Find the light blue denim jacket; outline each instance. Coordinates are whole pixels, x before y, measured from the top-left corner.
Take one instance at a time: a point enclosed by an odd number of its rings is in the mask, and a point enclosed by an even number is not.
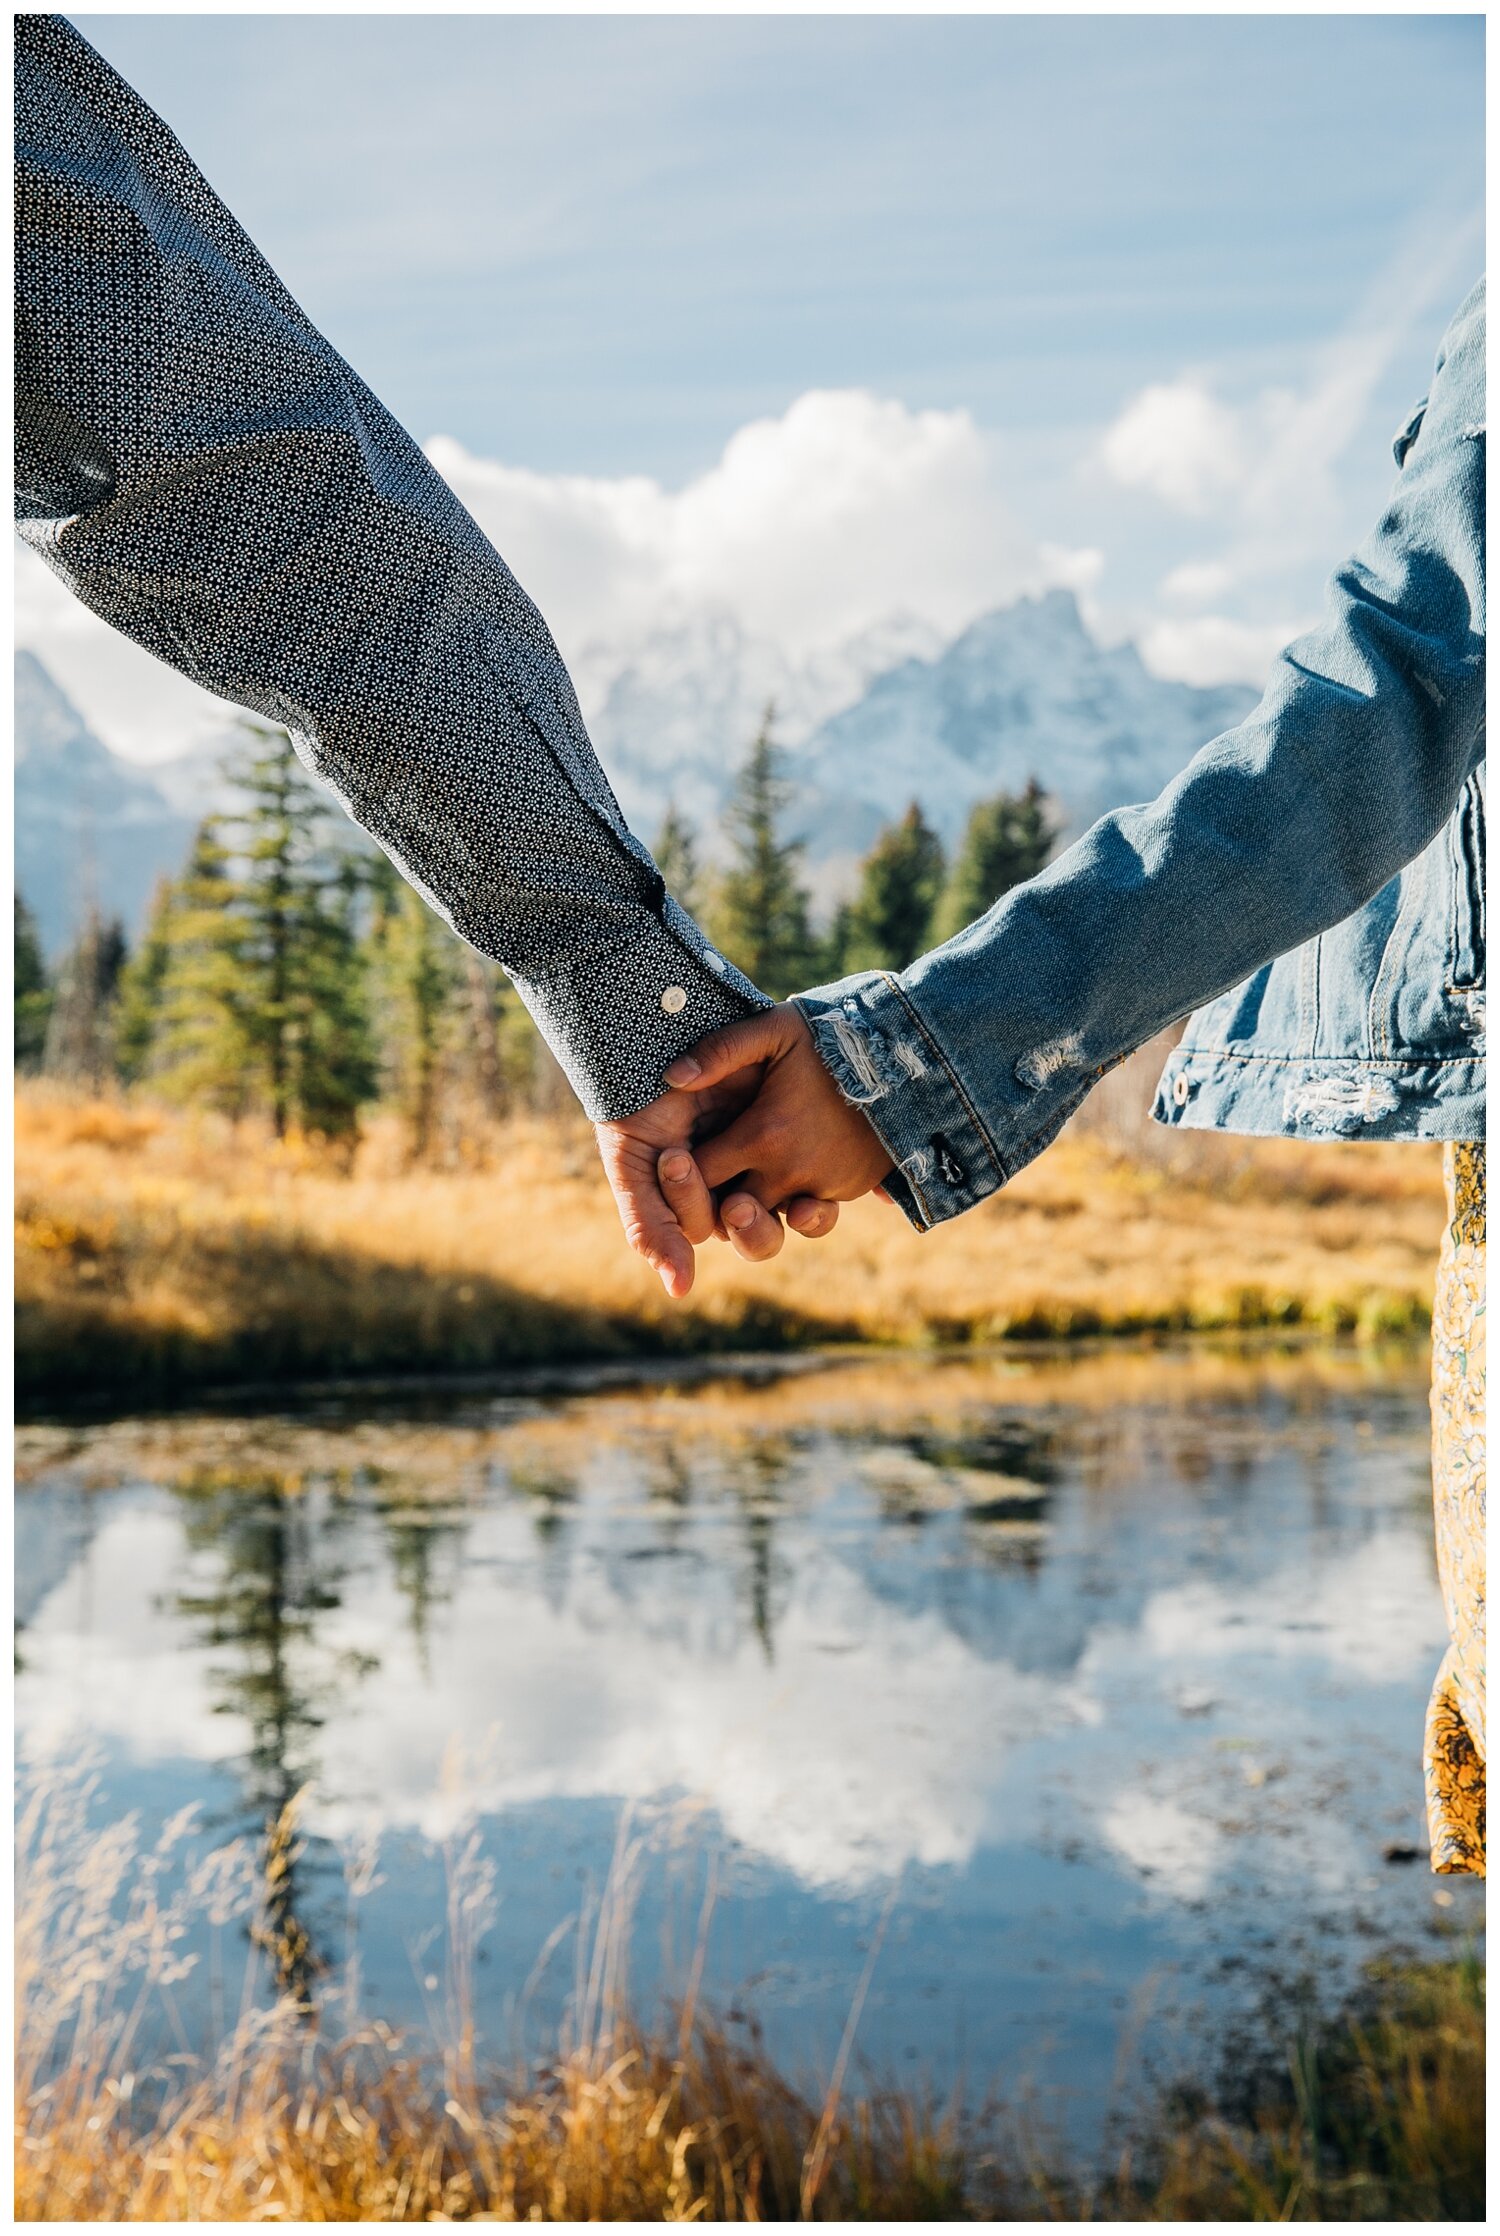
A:
[[[1169,1124],[1308,1138],[1477,1139],[1484,1137],[1485,293],[1480,281],[1445,334],[1430,391],[1396,441],[1399,475],[1383,518],[1329,585],[1324,623],[1283,652],[1260,705],[1244,723],[1206,746],[1153,804],[1112,811],[1038,877],[1011,892],[966,930],[901,973],[863,972],[797,997],[840,1090],[863,1109],[893,1156],[891,1191],[919,1228],[950,1218],[1000,1187],[1048,1144],[1102,1075],[1159,1031],[1195,1010],[1158,1091],[1152,1115]]]

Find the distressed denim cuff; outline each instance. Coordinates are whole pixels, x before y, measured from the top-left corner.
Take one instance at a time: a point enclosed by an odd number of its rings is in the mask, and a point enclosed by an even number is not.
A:
[[[890,1152],[894,1169],[885,1187],[920,1232],[966,1210],[1004,1185],[1007,1175],[991,1139],[953,1069],[911,1001],[891,976],[874,971],[801,994],[793,1002],[810,1023],[819,1055],[845,1098],[865,1116]]]

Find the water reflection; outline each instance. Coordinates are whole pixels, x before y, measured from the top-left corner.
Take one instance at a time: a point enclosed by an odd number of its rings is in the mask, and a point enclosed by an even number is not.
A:
[[[1328,1976],[1378,1942],[1479,1915],[1475,1890],[1456,1887],[1438,1910],[1426,1879],[1381,1864],[1385,1844],[1419,1840],[1421,1706],[1443,1638],[1428,1519],[1422,1360],[1184,1354],[1050,1362],[885,1360],[765,1384],[390,1408],[383,1415],[133,1424],[23,1432],[17,1573],[26,1621],[17,1702],[24,1748],[61,1749],[85,1735],[107,1746],[106,1802],[152,1808],[207,1793],[218,1832],[267,1824],[305,1786],[309,1862],[286,1873],[283,1977],[308,1983],[320,1957],[319,1842],[384,1839],[386,1881],[363,1942],[371,1990],[410,2003],[412,1930],[441,1918],[430,1845],[471,1812],[483,1820],[506,1894],[490,1967],[496,2011],[515,1993],[580,1874],[602,1874],[619,1805],[672,1810],[678,1838],[726,1858],[712,1979],[729,1999],[752,1984],[774,2042],[815,2059],[836,2036],[872,1917],[900,1881],[865,2038],[875,2054],[991,2073],[1025,2045],[1033,2076],[1068,2082],[1080,2117],[1098,2117],[1125,2007],[1147,1977],[1176,1982],[1158,2015],[1219,2007],[1247,1961],[1312,1962]]]

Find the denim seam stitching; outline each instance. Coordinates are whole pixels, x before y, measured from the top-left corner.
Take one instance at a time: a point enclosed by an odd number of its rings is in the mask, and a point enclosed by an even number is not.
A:
[[[1350,1055],[1323,1057],[1308,1055],[1275,1055],[1259,1052],[1250,1054],[1219,1047],[1195,1045],[1178,1050],[1185,1063],[1201,1057],[1247,1065],[1326,1065],[1343,1068],[1351,1065],[1382,1070],[1424,1069],[1440,1065],[1484,1066],[1486,1058],[1477,1052],[1451,1056],[1424,1056],[1375,1058]]]
[[[896,980],[885,973],[880,973],[884,982],[898,998],[921,1036],[932,1052],[976,1131],[1002,1187],[1006,1184],[1008,1173],[992,1136],[967,1094],[960,1079],[930,1030]]]
[[[793,997],[792,1003],[810,1026],[819,1058],[827,1069],[843,1099],[860,1112],[874,1128],[886,1149],[893,1155],[894,1165],[915,1200],[928,1230],[938,1223],[920,1185],[876,1125],[868,1105],[855,1101],[846,1091],[828,1051],[822,1044],[816,1028],[819,1017],[832,1013],[827,1010],[810,1013],[803,1006],[803,997]]]

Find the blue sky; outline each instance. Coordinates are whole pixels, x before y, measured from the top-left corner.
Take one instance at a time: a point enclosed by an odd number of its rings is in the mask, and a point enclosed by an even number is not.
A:
[[[1252,673],[1277,628],[1309,619],[1323,575],[1377,512],[1391,472],[1388,436],[1425,384],[1441,326],[1483,265],[1483,23],[1477,16],[925,17],[83,16],[72,20],[164,115],[311,314],[419,439],[452,438],[446,466],[524,578],[530,545],[503,538],[516,508],[502,489],[487,518],[464,477],[468,459],[544,477],[648,478],[669,494],[714,473],[737,429],[785,416],[809,391],[858,392],[976,429],[1015,567],[994,563],[996,594],[1040,567],[1087,589],[1100,627],[1141,635],[1164,670]],[[1295,421],[1300,445],[1259,468]],[[566,609],[559,636],[595,625]],[[539,544],[542,583],[558,571]]]
[[[1478,17],[730,18],[77,16],[76,23],[168,119],[316,320],[419,436],[442,429],[474,448],[542,469],[684,477],[709,463],[735,427],[813,387],[868,386],[914,405],[967,405],[984,425],[1031,431],[1106,418],[1130,390],[1190,359],[1227,364],[1241,379],[1275,378],[1345,319],[1403,231],[1473,213],[1482,198],[1483,27]],[[1403,373],[1422,372],[1424,337]]]

